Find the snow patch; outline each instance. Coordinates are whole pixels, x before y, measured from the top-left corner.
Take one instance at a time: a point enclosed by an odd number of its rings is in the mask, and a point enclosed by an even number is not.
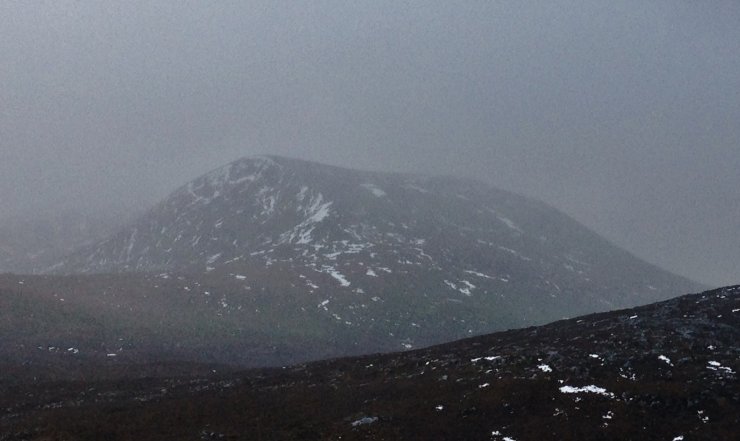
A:
[[[417,185],[412,184],[408,184],[404,186],[405,188],[420,192],[425,194],[430,192],[428,190]]]
[[[363,417],[351,423],[352,426],[355,427],[363,425],[366,425],[374,423],[378,421],[378,417]]]
[[[455,283],[448,280],[444,280],[445,285],[446,285],[452,289],[457,291],[467,296],[471,296],[472,294],[471,290],[475,288],[476,286],[469,282],[465,280],[458,282],[467,286],[459,286]]]
[[[302,186],[299,192],[296,197],[296,199],[299,201],[303,201],[305,198],[307,190],[308,192],[308,187],[306,186]]]
[[[476,363],[481,360],[492,361],[496,360],[501,358],[501,356],[486,356],[482,357],[473,358],[470,360],[472,363]]]
[[[469,296],[471,295],[471,290],[476,288],[476,285],[473,284],[466,280],[461,280],[463,281],[459,282],[467,286],[463,288],[460,288],[460,292]]]
[[[709,361],[708,364],[707,369],[714,370],[712,371],[725,372],[731,374],[735,374],[735,373],[730,367],[722,366],[720,362],[714,361]]]
[[[479,272],[470,270],[466,270],[463,272],[474,275],[478,277],[485,278],[493,280],[497,279],[496,278]]]
[[[386,192],[381,189],[375,185],[370,183],[364,183],[360,185],[365,188],[371,192],[374,196],[379,197],[383,197],[387,195]]]
[[[531,261],[532,259],[528,257],[522,255],[517,251],[513,249],[501,246],[496,247],[501,250],[509,253],[517,257],[522,260],[527,261]]]
[[[346,278],[343,274],[338,271],[333,267],[329,266],[323,266],[321,272],[328,274],[339,282],[340,286],[347,287],[351,285],[351,284]]]
[[[290,230],[280,235],[280,243],[286,243],[307,244],[311,243],[313,239],[311,235],[317,224],[325,220],[331,213],[330,208],[334,202],[328,201],[325,202],[321,193],[312,197],[307,207],[303,211],[306,218],[301,222]]]
[[[521,234],[523,231],[520,227],[511,220],[505,217],[498,215],[497,214],[497,219],[503,223],[509,228]]]
[[[573,394],[580,393],[592,393],[597,394],[611,398],[614,398],[614,394],[609,392],[605,389],[594,385],[590,385],[583,387],[566,386],[559,387],[560,392],[563,393]]]

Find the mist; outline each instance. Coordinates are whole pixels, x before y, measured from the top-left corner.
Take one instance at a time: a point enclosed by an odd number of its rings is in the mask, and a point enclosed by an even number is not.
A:
[[[545,201],[642,258],[677,273],[711,285],[739,283],[740,224],[740,4],[733,1],[616,1],[605,4],[574,1],[488,2],[374,2],[146,1],[101,1],[6,2],[0,3],[0,83],[0,218],[42,216],[58,210],[137,210],[154,203],[187,180],[240,157],[258,154],[278,154],[356,168],[465,176]]]

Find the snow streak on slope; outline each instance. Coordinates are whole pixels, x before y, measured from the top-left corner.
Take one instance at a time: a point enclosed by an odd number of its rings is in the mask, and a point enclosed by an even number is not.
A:
[[[298,211],[302,213],[306,218],[288,232],[281,234],[279,243],[284,243],[309,244],[313,240],[311,234],[318,223],[322,222],[330,216],[331,201],[324,202],[322,193],[318,193],[316,196],[312,196],[306,208],[299,206]],[[297,199],[303,200],[303,196],[300,192]],[[302,187],[302,192],[308,187]]]

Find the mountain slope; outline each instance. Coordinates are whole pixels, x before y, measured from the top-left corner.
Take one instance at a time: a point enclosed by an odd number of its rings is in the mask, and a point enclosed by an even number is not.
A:
[[[729,287],[629,310],[596,314],[537,327],[482,336],[411,352],[324,361],[285,368],[198,377],[107,383],[34,384],[24,387],[0,389],[0,407],[8,410],[0,419],[0,439],[98,439],[125,440],[172,439],[283,440],[302,439],[497,440],[589,439],[612,440],[735,440],[740,422],[740,391],[737,374],[740,369],[740,287]]]
[[[611,244],[563,214],[538,202],[470,180],[357,171],[280,157],[245,158],[211,172],[183,186],[133,224],[104,241],[80,251],[56,265],[51,271],[63,273],[162,271],[241,278],[245,286],[276,293],[298,308],[318,309],[352,333],[390,333],[402,346],[411,347],[485,332],[540,323],[584,313],[642,304],[698,289],[698,285],[648,264]],[[247,293],[230,293],[236,302],[246,301]]]
[[[40,272],[81,247],[93,244],[103,239],[133,218],[117,214],[109,213],[87,214],[69,210],[55,213],[36,213],[32,215],[19,216],[0,220],[0,273],[11,272],[27,274]]]

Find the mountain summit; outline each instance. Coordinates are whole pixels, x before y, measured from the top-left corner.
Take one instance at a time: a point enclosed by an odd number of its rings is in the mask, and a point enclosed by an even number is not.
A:
[[[54,273],[173,272],[235,278],[251,288],[238,296],[262,291],[297,304],[296,308],[317,309],[339,325],[364,330],[380,326],[405,345],[443,341],[455,337],[544,322],[585,313],[648,303],[699,289],[696,284],[651,265],[618,248],[565,215],[543,203],[466,179],[359,171],[273,156],[241,159],[210,172],[181,187],[138,220],[107,239],[79,251],[50,269]]]

